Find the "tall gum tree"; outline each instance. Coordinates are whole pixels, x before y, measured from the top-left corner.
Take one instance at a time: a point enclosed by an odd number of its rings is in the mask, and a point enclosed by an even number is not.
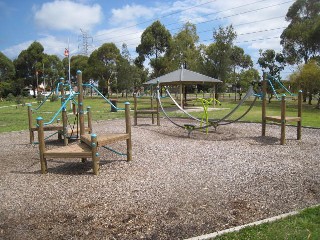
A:
[[[167,58],[166,54],[170,49],[172,38],[170,33],[160,21],[156,21],[146,29],[141,36],[141,42],[136,49],[136,51],[139,55],[136,59],[136,65],[142,66],[146,58],[150,59],[150,64],[153,69],[153,77],[157,77],[167,72],[169,67]]]
[[[15,68],[13,62],[6,56],[1,52],[0,53],[0,97],[6,97],[9,92],[11,91],[12,87],[11,87],[14,80],[15,72]]]
[[[102,93],[108,97],[111,93],[110,83],[115,76],[117,70],[117,66],[119,63],[121,56],[120,51],[114,43],[105,43],[100,47],[96,50],[92,52],[88,60],[90,76],[94,78],[99,80],[99,87],[102,91]]]
[[[306,64],[310,58],[314,58],[320,55],[320,15],[320,0],[296,0],[290,7],[286,15],[286,20],[290,22],[288,26],[281,35],[281,42],[280,42],[283,47],[283,52],[287,60],[291,64],[298,64],[303,61]]]
[[[173,37],[172,46],[170,54],[172,61],[173,70],[174,70],[180,67],[184,67],[185,69],[189,69],[194,71],[198,71],[198,61],[200,56],[200,52],[197,48],[197,44],[199,40],[199,36],[197,34],[196,25],[191,23],[187,22],[177,34]]]
[[[41,69],[41,65],[43,57],[44,48],[43,47],[40,43],[35,41],[25,50],[24,50],[19,54],[18,58],[14,60],[14,64],[16,69],[16,74],[17,78],[24,79],[25,81],[25,85],[31,85],[34,92],[34,97],[35,95],[35,91],[38,87],[39,81],[37,74],[37,69]]]

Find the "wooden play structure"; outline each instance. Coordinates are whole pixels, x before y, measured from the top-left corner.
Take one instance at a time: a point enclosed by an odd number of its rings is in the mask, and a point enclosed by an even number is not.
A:
[[[61,91],[61,106],[50,121],[44,124],[43,131],[54,132],[51,136],[57,133],[58,135],[58,139],[64,139],[64,144],[67,145],[68,143],[68,139],[73,138],[79,138],[79,114],[74,98],[76,96],[71,93],[69,95],[65,95],[64,82],[60,80],[57,87],[57,91]],[[33,114],[37,113],[37,111],[44,104],[47,99],[47,97],[37,108],[33,109],[31,104],[29,104],[27,109],[28,113],[28,117],[29,135],[30,143],[35,143],[35,139],[34,134],[37,130],[37,126],[34,126]],[[90,106],[87,109],[88,126],[84,128],[86,132],[90,133],[92,129],[91,122],[91,115]],[[70,122],[66,108],[68,102],[72,102],[72,113],[70,117],[74,119],[73,123]],[[62,121],[56,117],[61,113]],[[57,118],[57,120],[54,124],[54,122]]]
[[[155,122],[154,117],[155,115],[157,119],[157,125],[160,126],[160,119],[159,106],[159,102],[157,98],[156,101],[156,107],[154,107],[152,94],[150,97],[150,99],[151,105],[149,109],[139,109],[138,111],[137,98],[136,93],[134,93],[134,124],[136,127],[137,123],[137,119],[143,115],[151,115],[152,120],[152,124],[156,123]]]
[[[126,141],[126,145],[127,149],[126,154],[120,154],[122,155],[126,155],[128,161],[132,160],[132,153],[131,130],[130,107],[129,102],[125,103],[125,113],[126,131],[123,133],[109,133],[102,135],[97,136],[96,134],[86,134],[84,124],[83,97],[82,79],[82,75],[81,71],[77,71],[78,88],[79,92],[78,96],[78,100],[80,133],[80,140],[75,144],[68,145],[47,150],[44,137],[44,128],[43,119],[40,117],[37,118],[37,127],[39,143],[39,148],[41,169],[41,173],[47,173],[47,158],[81,158],[83,162],[87,160],[87,158],[91,158],[93,162],[93,172],[96,176],[99,171],[99,148],[104,147],[117,153],[116,151],[109,148],[105,145],[121,141]],[[89,120],[91,121],[91,117]]]
[[[262,136],[266,136],[266,125],[267,121],[275,122],[281,124],[281,129],[280,144],[283,145],[286,143],[286,124],[290,122],[296,122],[297,124],[297,140],[301,140],[302,115],[302,92],[300,89],[298,96],[298,111],[297,116],[287,116],[286,113],[286,95],[284,94],[282,95],[281,100],[281,112],[280,116],[268,116],[266,113],[266,101],[267,87],[267,83],[265,73],[264,76],[262,84],[262,93],[263,91],[262,98]]]
[[[28,114],[28,120],[29,132],[29,136],[30,142],[31,144],[35,142],[34,137],[34,133],[39,129],[35,126],[33,126],[32,109],[32,105],[30,104],[29,103],[27,108]],[[57,121],[57,123],[52,124],[44,126],[43,129],[45,131],[53,131],[58,132],[58,139],[62,139],[63,125]]]

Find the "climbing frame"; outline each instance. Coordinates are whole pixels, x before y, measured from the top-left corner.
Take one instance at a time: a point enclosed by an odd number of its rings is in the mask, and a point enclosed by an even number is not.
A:
[[[99,148],[109,144],[121,141],[126,141],[127,147],[127,151],[126,155],[128,161],[132,160],[132,152],[131,131],[131,127],[130,110],[129,103],[125,103],[126,123],[126,133],[109,133],[102,135],[97,136],[96,134],[84,134],[80,136],[80,140],[77,144],[68,145],[51,149],[46,149],[44,138],[44,132],[43,119],[40,117],[37,118],[38,131],[39,147],[41,169],[41,173],[47,173],[47,158],[79,158],[83,161],[91,157],[93,164],[93,172],[96,176],[98,174],[100,166],[99,161]]]
[[[79,113],[80,135],[80,140],[77,144],[68,145],[51,149],[47,149],[45,144],[44,133],[44,126],[43,119],[40,117],[37,118],[37,128],[39,143],[40,162],[41,168],[41,173],[47,173],[47,158],[81,158],[83,162],[90,158],[92,159],[93,165],[93,172],[96,176],[99,171],[99,151],[98,153],[100,147],[106,147],[107,144],[113,143],[121,141],[126,141],[127,149],[126,153],[127,161],[132,160],[132,151],[131,130],[130,107],[130,103],[126,102],[125,105],[125,113],[126,131],[123,133],[109,133],[97,136],[96,134],[86,134],[84,124],[83,98],[82,91],[83,93],[82,84],[82,75],[81,71],[78,71],[77,74],[79,89],[79,94],[78,98],[79,102]],[[91,123],[90,125],[90,131],[92,131]]]

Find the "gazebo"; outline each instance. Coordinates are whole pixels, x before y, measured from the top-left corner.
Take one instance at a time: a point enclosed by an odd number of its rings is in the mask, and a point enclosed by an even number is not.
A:
[[[171,86],[175,85],[176,86],[180,86],[180,93],[181,107],[184,107],[183,100],[183,95],[185,91],[185,86],[188,85],[203,84],[207,83],[213,85],[214,93],[215,95],[215,87],[217,83],[222,83],[222,81],[202,74],[196,72],[181,68],[182,69],[179,69],[159,77],[155,78],[144,83],[144,84],[151,85],[155,85],[159,83],[160,86]]]

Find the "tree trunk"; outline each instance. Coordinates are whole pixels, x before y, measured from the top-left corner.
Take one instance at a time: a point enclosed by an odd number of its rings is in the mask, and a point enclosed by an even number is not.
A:
[[[308,105],[312,105],[312,93],[309,93],[308,98]]]

